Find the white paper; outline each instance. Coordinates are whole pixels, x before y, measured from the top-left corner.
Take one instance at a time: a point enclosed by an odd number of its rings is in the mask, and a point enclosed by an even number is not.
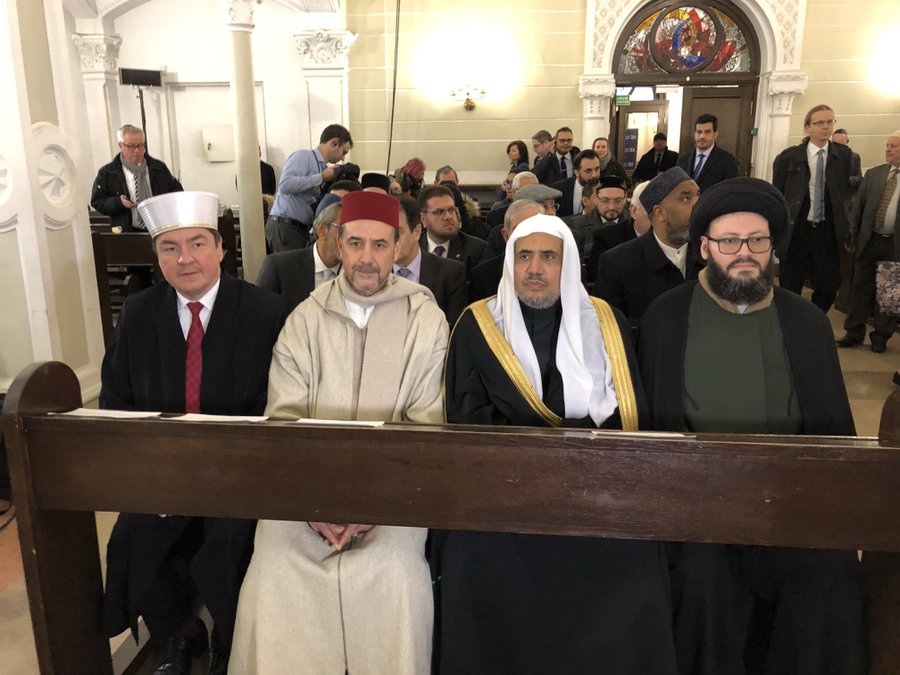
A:
[[[350,426],[372,428],[383,426],[383,421],[340,420],[324,419],[302,418],[288,423],[295,424],[317,426]]]
[[[60,415],[78,417],[94,417],[124,419],[132,419],[151,418],[161,416],[160,412],[118,410],[79,408],[67,412],[49,413],[52,415]]]
[[[653,431],[622,431],[610,429],[611,430],[592,430],[593,435],[603,435],[614,434],[618,436],[631,436],[643,438],[666,438],[670,439],[681,438],[695,438],[696,434],[692,433]]]
[[[189,413],[175,417],[165,419],[171,419],[179,421],[200,422],[243,422],[258,423],[265,422],[268,418],[265,416],[238,416],[192,413]]]

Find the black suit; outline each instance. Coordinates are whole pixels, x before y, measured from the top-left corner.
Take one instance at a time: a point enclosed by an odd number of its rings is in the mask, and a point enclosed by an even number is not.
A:
[[[739,172],[736,158],[728,152],[722,149],[718,145],[714,145],[705,158],[699,176],[693,179],[698,184],[701,193],[708,189],[717,183],[727,179],[737,177]],[[678,156],[677,166],[681,167],[687,174],[693,178],[693,172],[697,154],[696,150],[684,153]]]
[[[277,184],[275,171],[273,166],[261,160],[260,162],[261,182],[261,186],[262,194],[267,195],[274,195],[277,190]]]
[[[486,242],[479,238],[459,231],[457,235],[443,245],[448,248],[445,257],[451,260],[456,260],[464,264],[466,271],[466,278],[469,279],[470,271],[481,261]],[[420,248],[427,254],[428,250],[427,231],[423,229],[420,239]]]
[[[601,255],[614,248],[637,237],[632,219],[624,210],[617,221],[604,223],[599,227],[592,230],[593,241],[587,261],[585,272],[585,280],[591,280],[596,279]]]
[[[560,167],[560,159],[554,151],[536,162],[535,166],[532,171],[538,178],[540,183],[548,186],[562,179]],[[568,156],[572,161],[572,170],[574,174],[574,159],[580,151],[577,147],[573,147]]]
[[[633,173],[633,178],[635,183],[651,180],[658,174],[676,166],[679,154],[667,148],[662,151],[660,161],[658,167],[656,164],[656,148],[652,148],[640,158]]]
[[[444,312],[450,327],[454,326],[457,319],[467,305],[468,289],[465,266],[457,260],[446,259],[426,252],[422,252],[419,283],[431,291],[438,305]]]
[[[580,203],[576,210],[574,207],[574,192],[576,177],[573,176],[563,180],[558,181],[551,186],[554,189],[558,190],[563,194],[555,200],[559,206],[556,215],[561,218],[570,216],[580,214],[582,209]]]
[[[218,649],[229,649],[239,590],[250,557],[255,523],[242,520],[148,515],[121,513],[108,543],[104,628],[109,637],[137,627],[137,617],[142,614],[153,637],[167,639],[191,615],[190,596],[168,558],[173,547],[184,545],[188,536],[197,549],[190,562],[191,577],[215,622],[213,642]],[[184,413],[186,341],[178,317],[175,290],[164,282],[127,298],[103,360],[100,408]],[[242,281],[223,276],[202,344],[203,363],[200,393],[201,413],[232,415],[262,415],[266,406],[268,373],[272,350],[283,321],[283,305],[279,297]],[[187,449],[161,446],[159,461],[166,461],[166,455]],[[202,491],[202,476],[187,482]]]
[[[851,200],[849,182],[852,161],[851,152],[846,146],[831,142],[827,144],[825,170],[824,221],[813,224],[809,194],[810,171],[807,152],[809,141],[808,137],[798,145],[786,149],[777,156],[773,164],[773,185],[783,193],[788,204],[790,217],[782,241],[778,242],[776,252],[780,261],[779,284],[800,295],[807,274],[813,287],[812,302],[825,312],[829,310],[840,286],[840,259],[843,246],[849,234],[849,208]]]
[[[643,235],[610,250],[600,256],[597,275],[591,294],[607,301],[625,314],[636,329],[645,310],[656,297],[688,280],[696,279],[702,266],[697,261],[692,249],[688,250],[684,277],[663,253],[651,229]]]
[[[504,255],[497,255],[489,258],[483,261],[472,270],[470,281],[469,294],[469,301],[473,302],[496,295],[503,272]]]
[[[130,194],[125,176],[120,153],[110,163],[100,168],[94,182],[90,205],[98,212],[108,216],[112,227],[121,227],[123,232],[132,232],[132,210],[123,205],[120,199],[121,195],[130,200]],[[165,163],[145,155],[151,194],[154,196],[183,190],[182,184],[171,174]]]
[[[255,283],[260,287],[281,295],[288,313],[292,312],[315,288],[315,264],[312,246],[301,249],[290,250],[269,254],[264,259],[263,264]]]

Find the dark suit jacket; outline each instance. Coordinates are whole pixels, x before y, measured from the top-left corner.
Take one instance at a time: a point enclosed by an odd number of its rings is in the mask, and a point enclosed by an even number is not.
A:
[[[562,196],[555,200],[559,206],[556,215],[561,218],[571,216],[576,213],[573,209],[573,200],[576,177],[572,175],[571,177],[555,182],[551,187],[562,192]],[[577,211],[577,213],[581,212],[580,205]]]
[[[185,409],[185,372],[186,342],[178,319],[175,290],[163,282],[127,298],[103,360],[101,375],[100,407],[106,409],[138,410],[183,413]],[[213,310],[202,342],[201,412],[228,415],[261,415],[265,410],[269,368],[273,346],[279,334],[284,316],[282,299],[251,284],[223,275]],[[155,515],[121,514],[109,540],[104,626],[110,636],[129,628],[135,629],[139,602],[154,586],[158,566],[183,532],[191,518],[177,516],[161,519]],[[191,564],[193,579],[214,618],[228,636],[238,593],[253,535],[253,522],[212,519],[218,522],[206,524],[207,540],[195,556]],[[179,448],[163,448],[159,461],[165,461],[165,453],[178,452]]]
[[[423,251],[421,263],[419,283],[431,290],[439,307],[443,310],[451,329],[468,303],[468,283],[466,279],[466,272],[464,264],[456,260],[446,259]]]
[[[460,261],[465,265],[467,280],[472,269],[480,262],[486,245],[485,241],[477,237],[459,231],[457,235],[448,242],[449,247],[446,255],[447,259]],[[427,253],[428,249],[427,232],[423,229],[420,239],[420,248]]]
[[[282,296],[287,313],[291,312],[315,289],[315,263],[313,255],[314,244],[305,248],[284,251],[270,254],[265,257],[260,271],[255,283],[260,287],[278,294]]]
[[[686,274],[683,278],[681,273],[668,259],[660,248],[651,229],[642,236],[620,245],[604,253],[599,259],[597,276],[591,294],[605,300],[624,313],[630,320],[632,327],[636,329],[644,312],[653,300],[666,291],[688,280],[696,279],[702,266],[698,263],[692,249],[688,250],[686,262]]]
[[[773,185],[783,193],[788,204],[790,216],[782,241],[777,243],[776,255],[783,261],[788,257],[795,224],[799,218],[809,218],[809,187],[810,173],[807,154],[809,139],[805,138],[799,145],[790,147],[781,152],[773,162]],[[849,234],[849,211],[850,199],[849,178],[851,170],[851,152],[848,147],[829,141],[825,171],[825,221],[833,226],[835,237],[835,254],[839,255]]]
[[[678,153],[667,148],[663,151],[658,171],[655,162],[656,150],[652,148],[640,158],[633,173],[634,182],[637,183],[650,180],[658,174],[676,166],[678,158]]]
[[[712,150],[708,154],[704,161],[700,174],[695,180],[700,189],[701,193],[721,181],[738,176],[738,166],[736,158],[728,152],[722,149],[718,145],[714,145]],[[693,169],[697,154],[696,150],[684,153],[678,156],[677,166],[681,167],[689,176],[693,176]]]
[[[559,163],[559,159],[554,151],[538,161],[532,171],[538,178],[540,184],[551,185],[562,178]],[[580,151],[578,147],[573,147],[569,154],[574,166],[574,159]]]
[[[263,161],[260,161],[261,185],[262,194],[274,195],[277,190],[277,185],[275,171],[273,166]]]
[[[469,303],[474,302],[491,296],[496,294],[502,277],[503,267],[504,255],[497,255],[489,258],[483,261],[472,270],[470,281],[469,294]]]
[[[632,219],[624,210],[617,221],[606,223],[592,230],[593,241],[587,261],[585,271],[585,281],[596,279],[599,265],[600,256],[607,251],[612,249],[619,245],[637,238]]]
[[[891,166],[886,163],[868,170],[862,180],[859,191],[852,226],[855,237],[856,247],[855,256],[859,258],[874,231],[875,217],[879,202],[882,196]],[[900,225],[900,203],[895,212],[895,233],[893,238],[894,248],[894,261],[900,261],[900,237],[897,233]]]
[[[111,227],[121,227],[123,232],[132,232],[132,211],[121,204],[120,195],[129,198],[129,192],[123,168],[120,153],[110,163],[100,168],[94,182],[90,205],[98,212],[109,216]],[[153,196],[184,190],[182,185],[170,172],[166,164],[145,154],[151,192]]]

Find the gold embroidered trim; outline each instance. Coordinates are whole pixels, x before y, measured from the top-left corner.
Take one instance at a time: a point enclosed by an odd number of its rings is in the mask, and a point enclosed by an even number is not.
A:
[[[487,306],[489,298],[474,303],[469,306],[489,347],[516,388],[525,400],[542,419],[553,427],[561,427],[562,419],[546,406],[537,394],[509,343],[505,340]]]
[[[591,296],[597,313],[604,344],[611,368],[611,373],[619,410],[623,431],[638,431],[638,414],[636,397],[622,337],[614,314],[609,304],[598,298]]]

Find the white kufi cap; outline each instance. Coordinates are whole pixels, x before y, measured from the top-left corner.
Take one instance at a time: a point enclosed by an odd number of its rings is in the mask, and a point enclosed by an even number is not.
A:
[[[170,230],[200,227],[218,231],[219,200],[217,194],[205,192],[173,192],[149,198],[138,204],[138,211],[151,236],[155,237]]]

